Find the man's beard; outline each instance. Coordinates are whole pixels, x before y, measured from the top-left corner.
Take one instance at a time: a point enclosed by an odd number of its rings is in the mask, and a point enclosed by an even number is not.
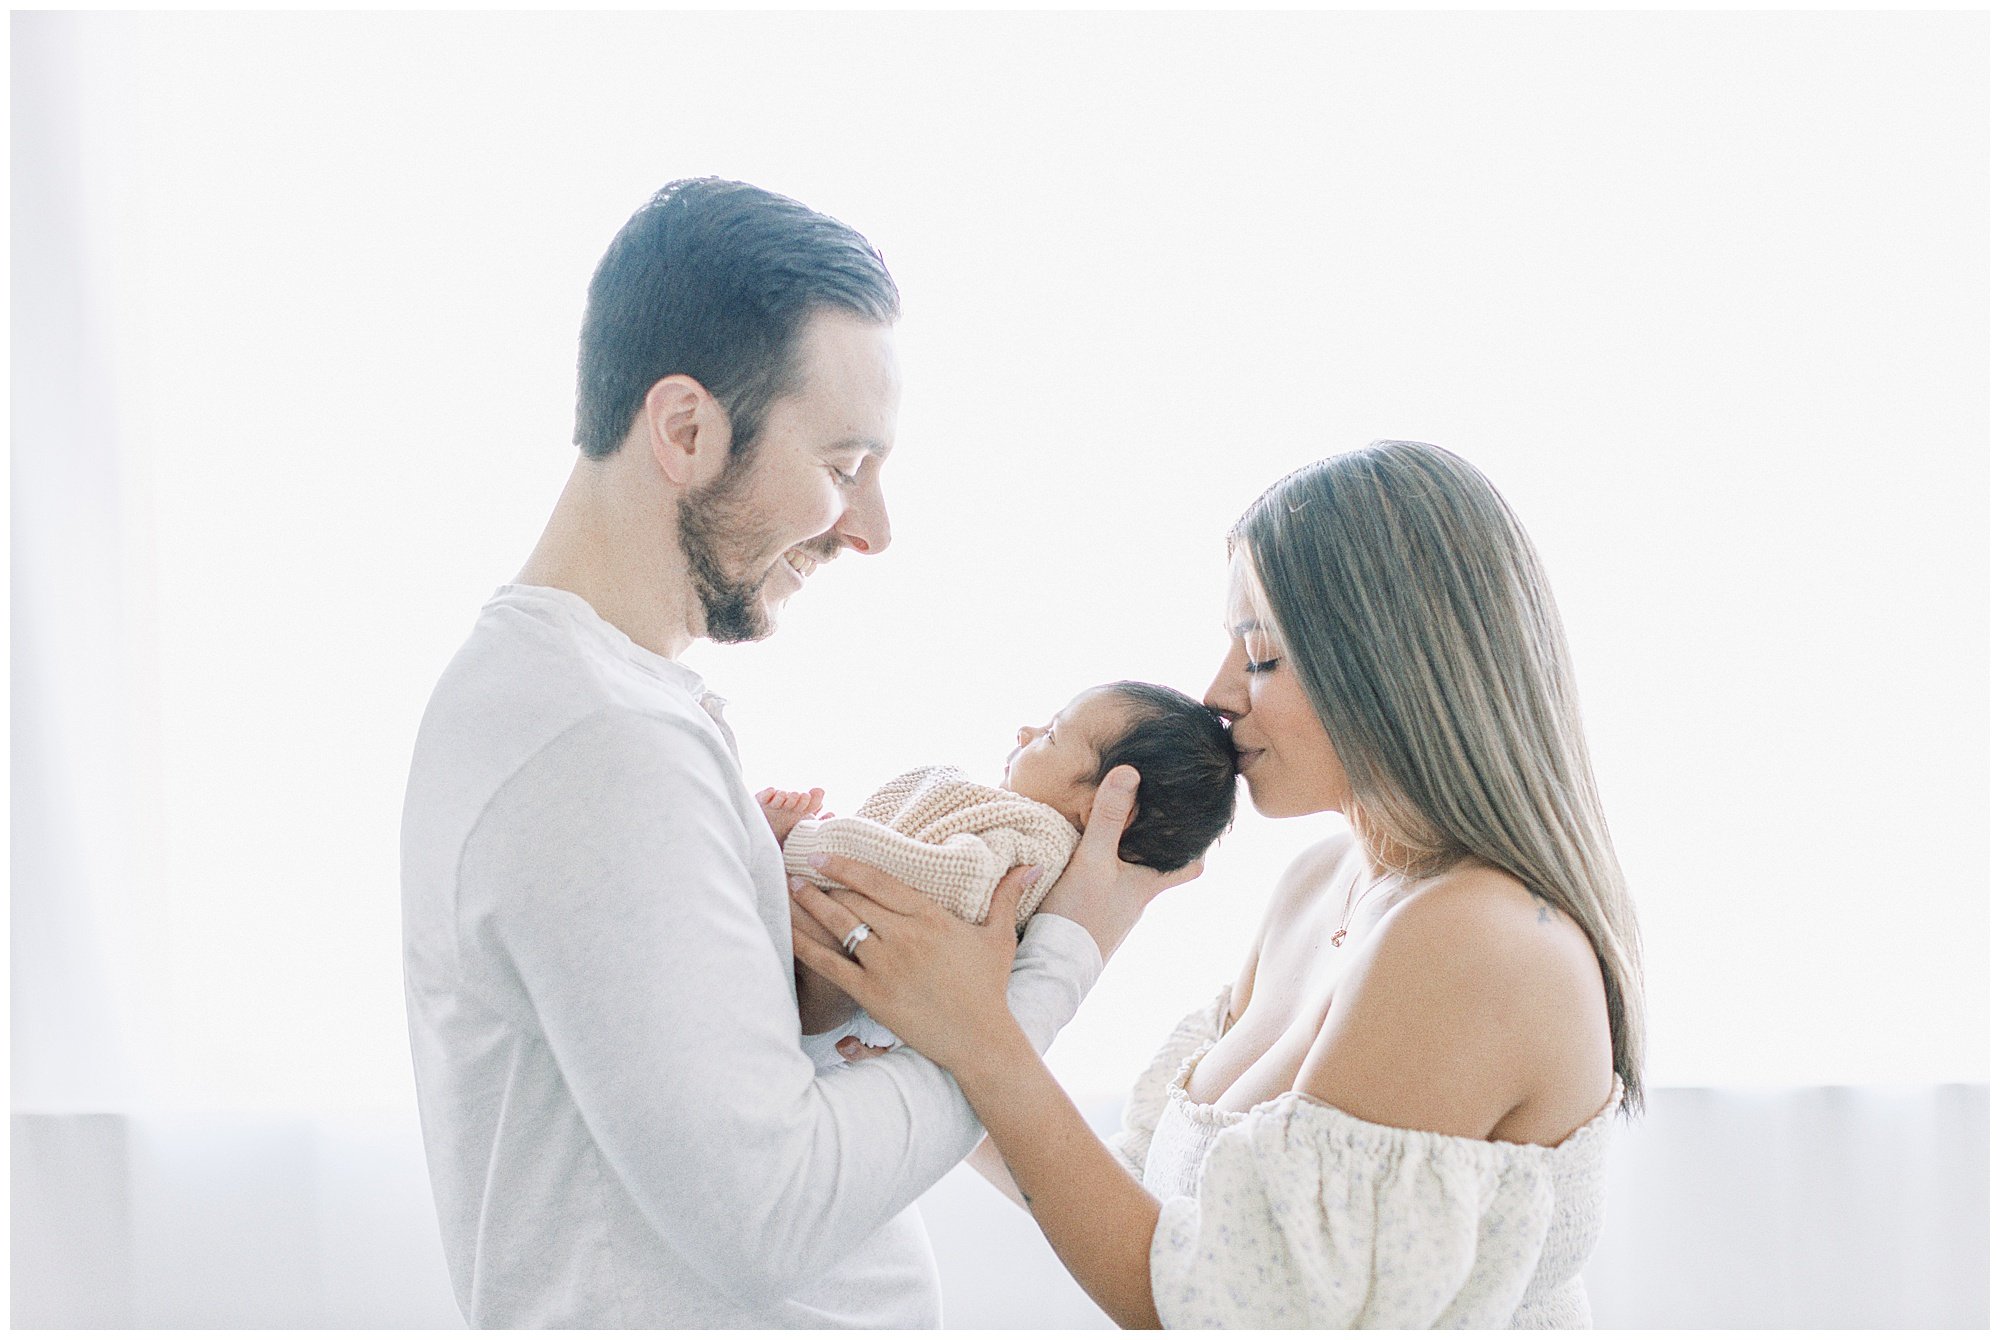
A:
[[[773,631],[773,621],[761,597],[770,567],[748,573],[734,571],[732,566],[753,561],[768,549],[772,535],[760,525],[750,498],[755,452],[748,449],[730,461],[722,476],[709,486],[689,493],[678,504],[678,535],[690,577],[702,606],[707,638],[718,643],[739,643],[763,639]],[[801,545],[807,553],[823,561],[839,547],[829,536],[824,543]]]

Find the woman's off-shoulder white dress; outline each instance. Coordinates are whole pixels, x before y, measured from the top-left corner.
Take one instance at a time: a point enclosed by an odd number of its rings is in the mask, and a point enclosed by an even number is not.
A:
[[[1591,1314],[1579,1274],[1602,1226],[1605,1136],[1623,1091],[1620,1082],[1599,1114],[1554,1148],[1456,1137],[1372,1124],[1300,1093],[1289,1092],[1241,1113],[1193,1102],[1183,1088],[1194,1067],[1223,1031],[1230,993],[1226,988],[1213,1004],[1182,1021],[1134,1089],[1114,1150],[1163,1206],[1149,1258],[1155,1305],[1163,1326],[1184,1328],[1429,1327],[1589,1327]]]

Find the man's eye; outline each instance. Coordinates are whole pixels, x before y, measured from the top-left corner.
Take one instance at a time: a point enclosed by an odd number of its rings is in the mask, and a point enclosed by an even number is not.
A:
[[[828,465],[829,469],[838,480],[845,486],[852,486],[858,483],[858,473],[850,474],[841,470],[836,466]]]

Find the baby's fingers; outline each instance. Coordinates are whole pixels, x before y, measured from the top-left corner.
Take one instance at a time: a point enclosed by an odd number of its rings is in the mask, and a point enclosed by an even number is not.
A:
[[[835,1049],[843,1058],[850,1062],[886,1054],[891,1048],[887,1046],[874,1046],[862,1043],[858,1038],[850,1035],[841,1039],[836,1045]]]

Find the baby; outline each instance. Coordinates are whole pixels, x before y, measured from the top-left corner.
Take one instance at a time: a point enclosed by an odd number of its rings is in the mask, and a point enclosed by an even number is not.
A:
[[[807,862],[816,851],[853,857],[902,880],[966,921],[984,922],[995,887],[1008,870],[1020,865],[1039,864],[1042,872],[1020,902],[1015,925],[1018,934],[1054,885],[1079,841],[1099,783],[1115,767],[1130,763],[1141,775],[1134,813],[1119,845],[1121,859],[1162,871],[1177,869],[1197,859],[1231,823],[1235,796],[1235,751],[1216,713],[1171,688],[1122,680],[1083,691],[1042,727],[1021,727],[998,787],[981,785],[952,767],[915,768],[879,788],[852,817],[815,817],[824,794],[760,791],[756,797],[784,852],[787,871],[827,888],[840,886]]]

